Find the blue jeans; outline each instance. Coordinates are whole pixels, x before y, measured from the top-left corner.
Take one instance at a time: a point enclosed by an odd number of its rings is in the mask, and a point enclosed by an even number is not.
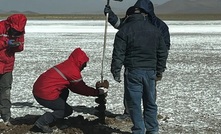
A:
[[[157,111],[156,98],[155,93],[156,95],[155,86],[156,71],[149,69],[137,68],[139,69],[130,69],[126,68],[125,71],[124,76],[125,94],[125,98],[133,124],[133,126],[131,129],[133,134],[143,134],[147,131],[148,132],[158,132],[159,130],[157,118]],[[141,108],[141,100],[143,103],[143,111]]]

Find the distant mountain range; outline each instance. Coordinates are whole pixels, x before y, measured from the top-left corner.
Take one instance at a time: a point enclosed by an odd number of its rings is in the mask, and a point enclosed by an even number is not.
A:
[[[14,10],[7,12],[0,10],[0,13],[5,14],[11,14],[18,13],[31,14],[38,14],[38,13],[30,11],[26,11],[22,12]]]
[[[221,0],[171,0],[161,5],[155,6],[155,12],[159,14],[221,14]]]
[[[156,14],[221,14],[221,0],[171,0],[161,5],[154,5]],[[22,12],[16,11],[14,11],[6,12],[0,9],[0,12],[1,14],[6,13],[10,14],[15,13],[20,13]],[[125,11],[123,11],[120,9],[112,9],[118,14],[124,14]],[[29,11],[24,11],[24,12],[21,13],[29,14],[38,14],[37,12]],[[94,14],[104,12],[102,11],[96,11],[89,13],[90,14]],[[79,13],[73,13],[73,12],[69,14],[81,14]]]

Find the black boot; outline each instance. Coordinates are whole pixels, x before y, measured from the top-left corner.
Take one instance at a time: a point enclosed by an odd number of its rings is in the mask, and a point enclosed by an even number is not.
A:
[[[36,126],[40,129],[42,129],[40,130],[44,133],[52,133],[53,131],[54,130],[47,125],[44,125],[40,124],[37,120],[35,123],[35,127]]]
[[[11,122],[11,117],[7,115],[2,115],[2,119],[3,119],[5,125],[7,126],[11,126],[12,125]]]

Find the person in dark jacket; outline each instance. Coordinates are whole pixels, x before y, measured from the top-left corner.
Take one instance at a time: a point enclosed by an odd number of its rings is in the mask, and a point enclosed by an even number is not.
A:
[[[135,4],[134,6],[143,10],[147,13],[148,13],[148,16],[147,16],[150,21],[150,23],[157,27],[159,29],[162,36],[165,44],[168,50],[170,50],[170,45],[171,45],[170,41],[170,37],[169,28],[166,23],[156,16],[154,12],[154,8],[153,3],[149,0],[138,0]],[[126,15],[124,18],[120,18],[112,11],[110,6],[105,6],[104,10],[105,16],[107,12],[108,13],[109,13],[108,21],[113,27],[117,29],[121,28],[124,24],[126,17]],[[124,102],[125,109],[123,115],[117,116],[116,118],[120,120],[129,119],[129,113],[127,109],[127,107],[125,101]],[[156,82],[162,79],[162,74],[157,74],[157,77]]]
[[[82,78],[81,72],[86,66],[89,59],[84,51],[83,52],[80,48],[76,48],[71,54],[68,59],[61,63],[49,69],[38,77],[33,86],[33,93],[34,97],[39,104],[54,111],[52,112],[47,112],[40,117],[34,124],[43,131],[41,132],[45,132],[49,133],[54,131],[49,127],[49,124],[53,123],[58,120],[61,121],[66,117],[72,114],[73,111],[71,106],[66,102],[69,94],[69,90],[75,93],[86,96],[98,96],[107,93],[108,84],[110,84],[106,80],[102,83],[96,84],[96,88],[90,87],[86,85]]]
[[[112,52],[111,72],[115,80],[119,82],[121,81],[120,77],[122,65],[125,69],[124,76],[124,84],[125,100],[133,125],[131,129],[133,134],[157,134],[159,130],[157,118],[157,106],[155,96],[156,92],[155,87],[156,74],[162,74],[165,70],[166,66],[166,62],[168,54],[168,50],[165,44],[161,35],[160,30],[150,23],[150,21],[147,16],[148,15],[143,9],[132,6],[127,11],[125,21],[124,23],[115,36],[113,54]],[[141,108],[141,100],[143,103],[143,111]]]
[[[149,14],[148,17],[149,18],[151,23],[155,26],[160,29],[161,35],[162,33],[163,38],[168,50],[170,50],[170,37],[169,28],[166,23],[156,16],[154,12],[154,8],[153,3],[149,0],[138,0],[135,4],[134,6],[142,9]],[[111,7],[106,5],[104,9],[104,14],[109,13],[108,20],[108,21],[114,28],[119,29],[124,23],[124,21],[126,17],[122,18],[119,18],[111,9]]]
[[[11,109],[10,111],[11,106],[11,102],[10,100],[13,77],[12,72],[14,68],[15,57],[15,53],[23,51],[24,47],[24,40],[25,28],[27,20],[26,16],[23,14],[13,14],[10,16],[5,20],[0,21],[0,111],[1,117],[6,125],[10,125],[11,115]]]

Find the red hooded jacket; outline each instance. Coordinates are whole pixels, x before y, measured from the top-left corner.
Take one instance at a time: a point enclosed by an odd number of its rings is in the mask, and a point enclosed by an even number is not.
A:
[[[25,27],[27,20],[26,16],[22,14],[14,14],[10,16],[5,20],[0,21],[0,74],[2,74],[13,71],[15,58],[15,52],[18,52],[23,51],[24,47],[24,41]],[[18,31],[23,33],[22,35],[14,37],[9,37],[8,34],[8,30],[11,28],[13,28]],[[7,43],[11,39],[21,43],[22,44],[17,47],[10,48]]]
[[[89,59],[85,53],[80,48],[76,48],[71,54],[68,59],[61,63],[51,68],[39,76],[33,86],[33,95],[46,100],[54,100],[58,98],[62,90],[69,88],[72,92],[87,96],[96,96],[100,93],[99,92],[98,90],[91,87],[88,87],[83,80],[81,74],[81,68],[83,64],[89,61]]]

